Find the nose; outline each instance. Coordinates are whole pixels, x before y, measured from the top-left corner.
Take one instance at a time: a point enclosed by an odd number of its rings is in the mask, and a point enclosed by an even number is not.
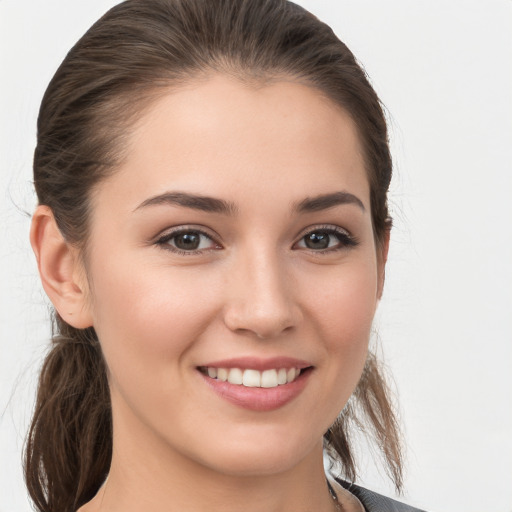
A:
[[[284,262],[279,262],[277,255],[269,254],[253,254],[252,257],[241,258],[229,274],[227,292],[227,298],[224,310],[224,323],[230,330],[240,333],[251,333],[261,339],[268,339],[277,337],[286,332],[291,331],[298,326],[302,318],[301,309],[296,299],[297,289],[285,268]]]

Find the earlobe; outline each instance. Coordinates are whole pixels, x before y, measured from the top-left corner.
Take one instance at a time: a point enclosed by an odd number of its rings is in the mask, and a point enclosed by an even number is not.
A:
[[[30,241],[36,257],[40,277],[45,291],[62,319],[73,327],[82,329],[93,325],[87,298],[86,280],[78,278],[82,275],[77,249],[68,244],[62,235],[57,225],[52,211],[48,206],[39,205],[33,215],[30,234]]]

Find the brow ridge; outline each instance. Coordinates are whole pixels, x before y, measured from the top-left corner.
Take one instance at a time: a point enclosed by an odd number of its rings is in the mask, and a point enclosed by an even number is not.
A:
[[[237,214],[239,210],[235,203],[221,199],[212,197],[181,192],[167,192],[151,197],[142,202],[134,211],[151,206],[167,204],[174,206],[180,206],[212,213],[218,213],[228,215],[233,215]],[[359,207],[364,213],[365,209],[363,202],[356,195],[343,191],[339,191],[334,193],[324,194],[313,197],[308,197],[298,202],[293,204],[293,210],[299,213],[304,213],[321,211],[341,205],[349,204],[353,204]]]
[[[147,199],[138,206],[134,211],[151,206],[167,204],[174,206],[180,206],[207,212],[224,214],[229,215],[233,215],[238,212],[238,208],[234,203],[221,199],[205,196],[181,192],[166,192]]]
[[[335,193],[323,194],[318,196],[306,198],[294,205],[294,209],[300,213],[303,213],[320,211],[340,205],[353,204],[359,207],[363,212],[366,211],[363,202],[355,195],[345,191],[333,192]]]

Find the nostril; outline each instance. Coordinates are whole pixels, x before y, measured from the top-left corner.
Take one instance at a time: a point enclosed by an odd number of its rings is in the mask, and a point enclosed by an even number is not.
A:
[[[226,327],[232,331],[242,335],[251,335],[261,340],[276,338],[285,334],[291,333],[296,327],[300,320],[299,315],[283,314],[282,315],[269,313],[269,314],[258,312],[243,314],[231,312],[225,316],[224,321]]]

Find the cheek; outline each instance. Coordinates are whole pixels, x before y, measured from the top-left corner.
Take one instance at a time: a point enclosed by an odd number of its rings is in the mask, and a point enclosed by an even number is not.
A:
[[[311,303],[311,307],[315,309],[315,315],[326,340],[329,344],[331,350],[343,350],[353,345],[360,345],[363,338],[366,342],[370,331],[377,304],[377,277],[375,266],[370,263],[356,261],[353,265],[341,267],[337,273],[331,277],[329,284]]]
[[[192,271],[176,271],[171,268],[153,267],[145,264],[143,273],[136,267],[117,259],[117,264],[97,266],[95,270],[94,301],[94,325],[99,337],[106,360],[111,372],[125,373],[133,368],[139,374],[147,372],[157,376],[160,368],[163,372],[169,369],[169,364],[178,363],[186,354],[215,313],[216,307],[213,294],[207,291],[216,288],[210,283],[205,283],[204,276],[200,277]]]
[[[114,415],[119,423],[129,424],[138,429],[139,421],[133,422],[134,415],[145,424],[151,424],[165,437],[169,424],[195,417],[189,399],[190,389],[186,387],[187,377],[193,365],[192,352],[217,311],[214,290],[218,289],[213,275],[206,283],[203,275],[186,270],[145,265],[138,270],[118,261],[115,266],[105,266],[96,272],[97,284],[94,289],[94,307],[95,325],[109,373]],[[191,426],[187,424],[182,430],[187,430]]]
[[[311,301],[311,307],[315,311],[310,315],[315,319],[314,328],[320,335],[324,345],[328,369],[328,387],[332,392],[339,412],[357,385],[366,360],[373,320],[377,303],[377,276],[375,264],[363,260],[340,268],[330,281],[331,285],[324,290],[315,301]]]

